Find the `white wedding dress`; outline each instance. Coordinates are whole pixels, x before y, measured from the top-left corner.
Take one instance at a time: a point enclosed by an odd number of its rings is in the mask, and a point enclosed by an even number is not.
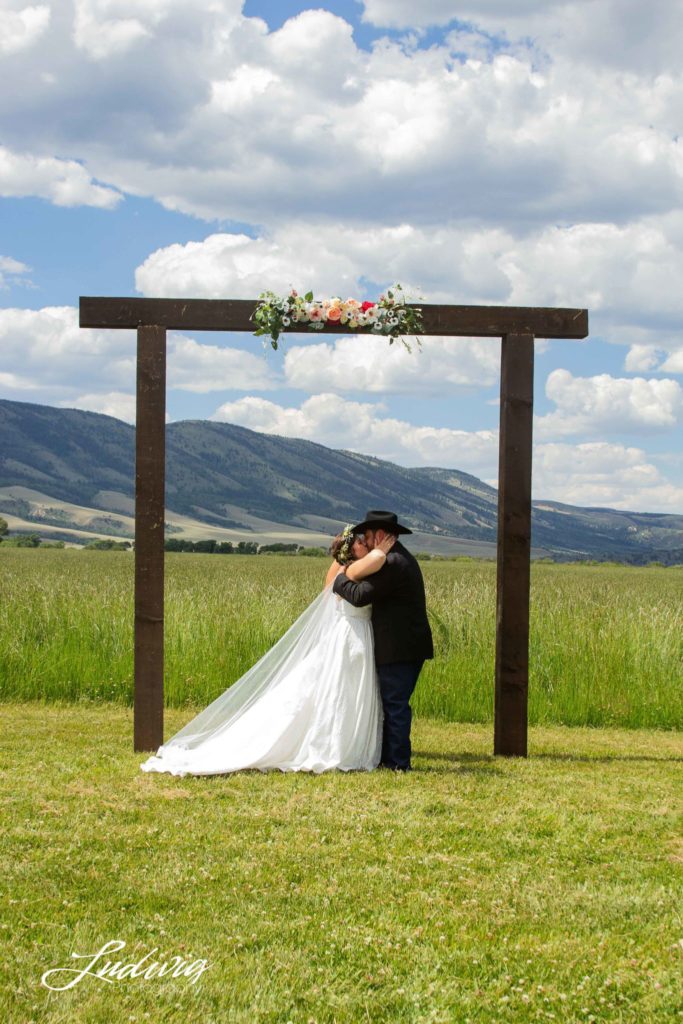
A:
[[[356,608],[334,595],[328,586],[309,606],[281,639],[244,675],[140,766],[143,771],[167,773],[178,776],[222,774],[246,769],[323,772],[329,770],[372,770],[378,766],[381,753],[383,712],[375,668],[370,606]]]

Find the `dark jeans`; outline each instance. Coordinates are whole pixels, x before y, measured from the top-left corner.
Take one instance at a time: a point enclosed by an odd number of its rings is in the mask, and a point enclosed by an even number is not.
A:
[[[410,769],[411,747],[410,736],[412,712],[409,702],[424,662],[417,662],[396,662],[377,666],[378,677],[384,712],[383,737],[381,763],[391,768]]]

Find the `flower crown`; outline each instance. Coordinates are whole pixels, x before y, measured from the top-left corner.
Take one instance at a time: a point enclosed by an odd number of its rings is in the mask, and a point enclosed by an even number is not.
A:
[[[347,564],[351,559],[351,550],[354,540],[354,532],[352,524],[347,524],[341,535],[343,541],[337,554],[337,560],[343,565]]]

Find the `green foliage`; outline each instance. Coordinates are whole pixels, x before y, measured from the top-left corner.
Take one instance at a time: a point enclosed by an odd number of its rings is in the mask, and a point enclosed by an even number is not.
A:
[[[273,543],[275,544],[261,545],[258,550],[259,554],[275,553],[284,554],[296,554],[302,546],[295,543]]]
[[[213,553],[222,554],[235,554],[235,549],[234,545],[230,542],[217,542]]]
[[[298,557],[324,558],[331,558],[329,551],[321,547],[314,546],[312,547],[303,547],[298,553]]]
[[[13,540],[14,546],[18,548],[36,548],[40,546],[41,542],[39,535],[34,533],[35,534],[21,534],[14,537]]]
[[[0,510],[11,514],[23,519],[27,519],[30,514],[31,506],[29,502],[24,499],[13,497],[2,497],[0,500]]]
[[[193,542],[182,539],[171,538],[165,540],[164,547],[165,551],[170,552],[180,552],[193,550]]]
[[[222,542],[212,539],[193,541],[186,539],[172,538],[165,540],[164,547],[167,552],[189,552],[209,554],[227,554],[256,555],[260,548],[256,542],[240,542],[235,545],[230,542]]]
[[[129,550],[133,545],[127,541],[116,541],[112,539],[95,539],[84,545],[84,550],[107,551],[120,551]]]
[[[4,536],[8,534],[9,530],[8,524],[6,520],[0,516],[0,537]]]
[[[214,539],[197,540],[194,544],[193,550],[198,553],[214,553],[217,541]]]

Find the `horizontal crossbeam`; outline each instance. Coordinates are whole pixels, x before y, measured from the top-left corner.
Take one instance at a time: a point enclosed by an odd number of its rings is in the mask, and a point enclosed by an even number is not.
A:
[[[250,318],[257,304],[257,300],[227,300],[146,298],[80,297],[80,327],[87,328],[133,329],[147,324],[176,330],[253,332],[255,327]],[[447,336],[498,337],[508,334],[532,334],[539,338],[581,339],[588,335],[588,314],[586,309],[572,309],[528,307],[440,305],[417,303],[423,314],[424,335]],[[337,324],[326,324],[320,333],[335,334],[372,334],[371,328],[350,328]],[[297,324],[285,329],[287,333],[312,333]]]

